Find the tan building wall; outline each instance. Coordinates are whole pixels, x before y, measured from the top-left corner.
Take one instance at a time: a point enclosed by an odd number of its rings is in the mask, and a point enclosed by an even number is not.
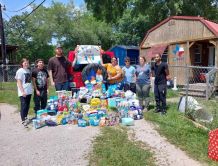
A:
[[[169,70],[172,80],[175,76],[177,79],[177,83],[180,85],[184,85],[186,82],[186,71],[184,67],[182,68],[178,66],[181,66],[190,65],[190,54],[188,53],[189,49],[188,50],[187,46],[188,48],[187,43],[181,43],[183,44],[178,44],[179,47],[184,49],[184,53],[179,56],[179,54],[177,51],[176,55],[174,51],[176,47],[176,44],[175,44],[168,46],[168,58]]]
[[[202,39],[213,38],[214,34],[201,22],[197,20],[177,20],[171,19],[173,20],[170,20],[153,31],[149,33],[149,34],[142,45],[142,48],[150,47],[154,45],[163,44],[174,43],[178,42],[178,43],[186,41],[192,41]]]

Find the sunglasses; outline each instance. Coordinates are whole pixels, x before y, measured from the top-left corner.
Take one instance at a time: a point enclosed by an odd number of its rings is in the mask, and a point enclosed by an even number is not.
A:
[[[129,61],[124,61],[127,62],[131,62]]]

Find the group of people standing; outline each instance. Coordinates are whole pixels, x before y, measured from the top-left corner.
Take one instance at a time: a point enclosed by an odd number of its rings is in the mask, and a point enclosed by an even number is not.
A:
[[[117,62],[117,58],[115,57],[111,58],[111,63],[103,64],[101,60],[102,65],[106,68],[108,75],[108,82],[109,86],[115,84],[121,84],[120,89],[124,89],[124,91],[130,90],[135,93],[136,93],[139,101],[139,105],[140,105],[146,110],[148,109],[149,103],[149,96],[151,85],[151,77],[155,77],[154,84],[154,91],[156,103],[156,108],[155,112],[157,113],[166,114],[166,100],[167,84],[167,80],[169,80],[170,79],[168,66],[167,63],[162,62],[161,60],[161,56],[160,54],[156,54],[154,58],[155,62],[152,64],[146,63],[146,61],[145,57],[141,56],[139,58],[139,64],[134,67],[130,65],[130,58],[128,57],[125,58],[125,66],[121,69]]]
[[[50,85],[55,87],[56,91],[64,90],[68,90],[69,86],[68,77],[68,70],[76,64],[77,59],[76,55],[73,62],[70,62],[64,57],[62,48],[59,44],[55,49],[55,56],[49,59],[48,66],[48,70],[45,69],[44,60],[40,59],[36,60],[36,67],[30,72],[29,65],[29,60],[25,58],[22,59],[20,63],[20,69],[17,70],[15,78],[17,80],[18,94],[20,101],[20,112],[22,123],[24,127],[28,127],[29,120],[27,117],[30,106],[31,96],[34,92],[34,98],[33,96],[35,107],[34,105],[35,114],[38,110],[46,108],[48,92],[49,84],[49,77],[50,79]],[[167,64],[161,61],[161,55],[157,54],[155,57],[155,64],[151,66],[150,64],[146,63],[145,57],[139,56],[139,65],[136,66],[136,68],[130,65],[130,58],[128,57],[125,58],[125,66],[121,69],[117,62],[117,58],[115,57],[111,58],[111,63],[103,64],[103,61],[100,61],[107,71],[108,77],[107,83],[110,85],[118,84],[120,89],[124,89],[124,91],[130,90],[135,93],[136,93],[139,100],[140,105],[147,109],[149,104],[149,99],[150,87],[151,82],[150,79],[153,75],[155,78],[154,90],[156,103],[156,112],[166,113],[166,99],[167,79],[169,79],[169,72]]]
[[[130,66],[130,59],[126,57],[125,63],[125,67],[123,67],[124,75],[125,75],[124,86],[124,90],[132,90],[134,93],[136,88],[136,92],[139,102],[139,104],[144,107],[145,110],[148,110],[149,102],[149,96],[151,85],[151,77],[155,77],[154,84],[154,92],[156,104],[156,108],[155,112],[157,113],[166,114],[166,100],[167,84],[167,80],[169,80],[170,79],[168,66],[167,63],[162,62],[161,60],[161,56],[160,54],[156,54],[154,58],[155,62],[151,64],[147,63],[145,57],[141,56],[139,58],[139,65],[136,66],[136,70],[133,66]]]
[[[18,94],[20,101],[20,114],[23,126],[28,128],[28,124],[30,121],[27,117],[30,106],[31,97],[34,92],[34,98],[33,96],[35,115],[38,110],[47,108],[46,107],[47,103],[48,92],[49,86],[49,77],[50,79],[50,84],[55,87],[56,91],[61,90],[67,90],[68,88],[68,76],[67,72],[68,68],[72,66],[70,62],[63,56],[63,51],[62,46],[58,45],[55,50],[55,56],[49,59],[48,67],[48,71],[45,67],[44,60],[42,59],[37,59],[35,63],[35,68],[31,71],[29,68],[29,61],[27,58],[23,58],[20,63],[20,68],[17,70],[15,78],[17,80],[17,84]]]

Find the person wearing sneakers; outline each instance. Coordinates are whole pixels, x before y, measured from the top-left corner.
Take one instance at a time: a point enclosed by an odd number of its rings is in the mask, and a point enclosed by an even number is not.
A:
[[[152,76],[155,77],[154,84],[154,91],[156,103],[156,108],[155,112],[158,113],[162,113],[160,114],[164,115],[167,113],[166,110],[166,102],[167,84],[167,80],[170,80],[168,65],[168,64],[161,61],[161,56],[160,54],[156,54],[155,57],[155,63],[152,68]]]
[[[145,112],[146,111],[147,111],[149,105],[149,101],[150,85],[150,79],[151,69],[149,64],[145,62],[147,61],[146,60],[144,56],[140,56],[139,59],[139,65],[137,65],[136,70],[136,93],[139,101],[139,105],[143,107]]]
[[[48,88],[48,80],[49,76],[47,71],[44,67],[44,60],[42,59],[37,59],[36,62],[36,68],[33,69],[32,74],[32,81],[34,89],[34,100],[35,108],[34,106],[35,114],[36,114],[38,110],[43,109],[45,109],[47,104]]]
[[[20,63],[20,65],[21,67],[17,70],[15,78],[17,81],[17,85],[18,95],[20,99],[20,112],[22,123],[24,126],[24,127],[28,128],[28,125],[29,121],[27,117],[30,105],[31,97],[33,90],[31,80],[31,73],[29,69],[29,60],[25,58],[23,58]]]

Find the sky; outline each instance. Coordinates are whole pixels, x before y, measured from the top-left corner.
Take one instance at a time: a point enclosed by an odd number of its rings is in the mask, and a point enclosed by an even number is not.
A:
[[[11,17],[15,15],[22,14],[19,12],[9,12],[12,11],[16,11],[20,9],[21,9],[26,6],[31,2],[34,0],[0,0],[1,5],[4,6],[5,4],[6,9],[7,10],[3,11],[3,18],[8,20]],[[73,0],[75,6],[78,7],[84,4],[84,0]],[[48,6],[50,5],[52,0],[46,0],[43,4],[44,6]],[[60,2],[65,3],[65,4],[69,2],[69,0],[53,0],[56,2]],[[38,5],[44,0],[35,0],[34,4]],[[32,10],[30,7],[25,9],[22,12],[28,11],[29,12],[33,11]]]

